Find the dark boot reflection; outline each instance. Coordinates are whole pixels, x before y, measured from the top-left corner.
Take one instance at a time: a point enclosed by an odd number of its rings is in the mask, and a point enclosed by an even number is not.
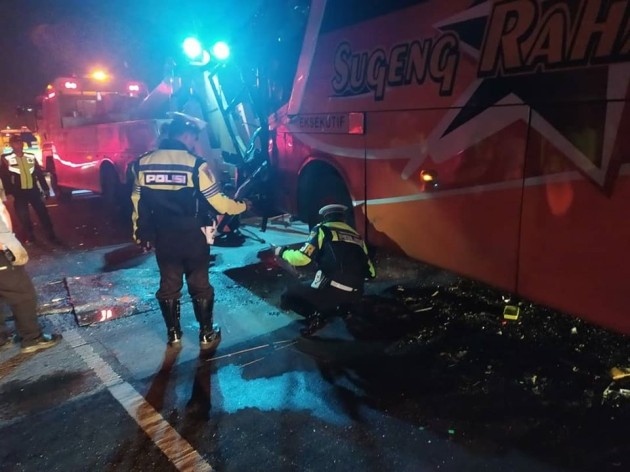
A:
[[[217,420],[212,418],[211,411],[212,406],[211,383],[211,378],[217,371],[216,363],[211,360],[212,356],[202,355],[194,361],[177,362],[181,350],[169,347],[165,350],[162,364],[152,380],[151,385],[145,397],[147,401],[174,429],[186,441],[196,450],[203,450],[212,460],[213,465],[222,465],[223,461],[219,445],[215,440],[218,433],[217,426]],[[186,392],[192,379],[192,385],[189,397],[181,397],[182,392]],[[221,396],[218,392],[217,402],[221,403]],[[187,402],[182,405],[183,400]]]
[[[210,417],[211,401],[211,376],[215,369],[212,363],[200,356],[197,361],[191,395],[189,400],[186,405],[185,411],[186,419],[191,420],[204,421],[208,421]]]
[[[177,391],[178,369],[180,377],[184,371],[189,371],[188,362],[175,368],[181,349],[166,347],[162,364],[152,380],[150,387],[145,397],[148,403],[159,412],[163,414],[165,404],[172,404],[174,408],[174,420],[177,416]],[[195,421],[206,421],[210,418],[211,400],[211,375],[216,372],[216,368],[207,356],[200,356],[196,362],[191,394],[184,408],[184,422]],[[175,396],[166,403],[166,398],[170,395]]]
[[[217,373],[217,367],[215,362],[201,356],[196,361],[193,383],[190,396],[185,406],[183,414],[176,428],[185,439],[196,449],[204,452],[205,456],[211,458],[210,463],[218,470],[223,470],[225,464],[222,456],[221,445],[218,440],[219,434],[218,426],[221,420],[221,415],[212,414],[213,399],[216,407],[222,403],[221,392],[216,390],[217,386],[215,384],[215,392],[212,392],[211,377]]]
[[[156,411],[161,412],[163,408],[165,397],[169,383],[175,384],[177,370],[173,371],[173,366],[175,365],[181,350],[173,347],[167,346],[162,364],[152,381],[151,385],[145,397],[147,402],[154,407]]]

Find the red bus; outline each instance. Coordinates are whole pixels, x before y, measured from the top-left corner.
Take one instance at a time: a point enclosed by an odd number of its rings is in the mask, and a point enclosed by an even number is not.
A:
[[[117,79],[103,74],[85,77],[63,77],[55,79],[48,87],[42,101],[38,124],[43,143],[45,167],[51,174],[56,191],[67,197],[73,189],[85,189],[100,193],[111,199],[117,199],[129,162],[144,152],[155,147],[160,123],[156,120],[136,120],[135,114],[141,102],[147,95],[146,86],[141,82]]]
[[[284,209],[312,223],[318,207],[335,200],[353,206],[355,221],[370,243],[397,247],[409,256],[616,330],[630,334],[630,244],[630,139],[624,130],[630,129],[629,85],[630,79],[629,0],[502,1],[439,0],[312,0],[289,92],[277,94],[287,101],[271,117],[272,152],[270,158],[278,176],[279,200]]]

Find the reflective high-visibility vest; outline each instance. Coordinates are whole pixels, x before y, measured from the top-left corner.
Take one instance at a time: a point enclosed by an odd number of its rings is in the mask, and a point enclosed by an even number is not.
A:
[[[3,155],[2,158],[5,159],[8,165],[8,171],[13,174],[15,174],[11,180],[14,186],[22,190],[32,189],[36,185],[34,175],[38,166],[36,158],[33,154],[27,153],[26,152],[20,157],[13,153]],[[19,186],[17,185],[19,180]]]

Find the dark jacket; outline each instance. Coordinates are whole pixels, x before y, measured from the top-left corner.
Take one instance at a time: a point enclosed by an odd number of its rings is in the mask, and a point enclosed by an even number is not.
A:
[[[233,200],[221,193],[218,183],[204,160],[193,154],[179,140],[165,139],[160,144],[159,149],[140,156],[130,169],[133,186],[132,196],[133,210],[133,237],[137,242],[154,240],[155,234],[161,231],[187,231],[208,225],[209,213],[232,214],[240,214],[246,210],[245,203]]]
[[[310,233],[309,238],[299,250],[284,250],[281,257],[293,266],[305,266],[313,260],[329,282],[334,281],[349,287],[362,291],[365,277],[375,277],[375,269],[369,257],[365,243],[355,229],[343,222],[333,221],[316,225]]]

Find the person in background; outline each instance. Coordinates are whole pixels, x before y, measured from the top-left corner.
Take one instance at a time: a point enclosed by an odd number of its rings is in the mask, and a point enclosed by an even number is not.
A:
[[[43,333],[37,319],[37,296],[31,279],[24,267],[28,260],[28,253],[12,232],[12,226],[8,211],[2,201],[0,201],[0,299],[10,307],[15,323],[16,330],[21,342],[21,353],[31,353],[50,348],[59,343],[61,336]],[[11,343],[3,315],[0,310],[0,351],[10,347]]]
[[[59,240],[55,234],[54,229],[43,199],[43,194],[47,199],[50,195],[50,190],[41,167],[34,155],[23,151],[24,143],[19,135],[13,135],[10,139],[10,144],[13,152],[3,154],[0,158],[0,177],[6,194],[13,196],[16,215],[25,234],[24,239],[25,244],[30,244],[35,241],[35,237],[29,211],[29,204],[36,213],[48,239],[52,243],[59,244]]]
[[[293,309],[307,318],[308,326],[301,330],[302,335],[310,336],[325,326],[338,311],[339,307],[347,306],[357,303],[363,294],[364,282],[367,277],[374,278],[376,274],[375,269],[369,257],[365,243],[355,229],[346,222],[347,207],[339,204],[331,204],[323,207],[318,211],[323,221],[312,229],[308,239],[298,251],[284,247],[276,247],[274,254],[293,266],[305,266],[314,261],[318,268],[314,280],[310,283],[293,285],[287,288],[281,297],[281,306],[285,309]]]
[[[195,316],[200,325],[200,348],[206,355],[215,351],[221,339],[220,330],[213,322],[214,290],[209,281],[209,245],[211,237],[210,215],[223,214],[236,215],[248,210],[248,203],[231,199],[221,193],[218,182],[205,161],[191,152],[196,143],[201,129],[195,121],[184,116],[176,116],[169,125],[168,138],[162,140],[158,149],[141,156],[131,167],[131,179],[134,183],[131,199],[133,204],[133,237],[136,243],[146,247],[154,246],[160,274],[160,286],[156,294],[167,329],[168,344],[176,347],[181,345],[182,331],[180,325],[180,298],[185,276]]]

